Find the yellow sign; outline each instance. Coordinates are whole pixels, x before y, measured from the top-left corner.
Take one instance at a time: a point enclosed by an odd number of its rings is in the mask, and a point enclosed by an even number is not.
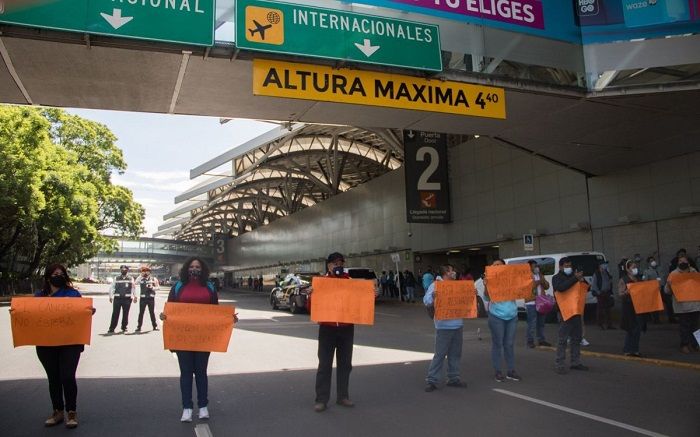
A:
[[[251,6],[247,6],[245,10],[246,40],[254,42],[261,42],[269,44],[280,45],[284,44],[284,15],[282,11],[278,9]]]
[[[336,69],[324,66],[255,59],[253,66],[253,94],[257,95],[397,108],[502,119],[506,119],[505,98],[505,89],[434,79],[423,79],[409,76],[345,69]]]

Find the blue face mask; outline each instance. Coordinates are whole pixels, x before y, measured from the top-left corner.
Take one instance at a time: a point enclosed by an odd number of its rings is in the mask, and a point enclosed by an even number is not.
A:
[[[344,272],[344,268],[341,266],[337,266],[333,268],[332,273],[336,276],[342,276]]]
[[[564,271],[565,275],[569,276],[570,275],[573,273],[573,269],[571,267],[567,267],[563,269],[565,270]]]

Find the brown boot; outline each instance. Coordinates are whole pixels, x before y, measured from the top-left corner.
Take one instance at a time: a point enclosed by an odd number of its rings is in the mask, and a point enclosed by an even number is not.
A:
[[[64,418],[64,412],[61,410],[54,410],[52,414],[45,422],[45,426],[47,427],[51,427],[63,422]]]
[[[70,429],[76,428],[78,425],[77,417],[77,413],[74,411],[68,411],[67,416],[66,427]]]

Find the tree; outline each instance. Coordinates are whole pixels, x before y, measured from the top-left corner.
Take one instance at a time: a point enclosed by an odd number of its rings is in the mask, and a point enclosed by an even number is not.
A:
[[[0,191],[0,266],[3,282],[9,277],[27,277],[49,262],[60,262],[70,265],[76,265],[92,257],[99,251],[114,249],[115,242],[102,234],[108,232],[126,236],[137,236],[143,232],[144,208],[134,201],[132,192],[126,188],[112,184],[110,178],[113,172],[123,173],[126,167],[122,152],[115,144],[116,138],[106,126],[68,114],[61,110],[0,106]]]

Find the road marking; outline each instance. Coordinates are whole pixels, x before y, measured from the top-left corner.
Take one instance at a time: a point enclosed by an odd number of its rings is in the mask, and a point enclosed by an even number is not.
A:
[[[210,429],[208,425],[209,424],[197,424],[194,429],[195,431],[195,435],[198,437],[213,437],[213,434]]]
[[[638,362],[646,364],[651,364],[659,366],[668,367],[681,368],[700,371],[700,364],[689,363],[677,361],[648,358],[625,356],[624,355],[581,350],[581,355],[594,357],[612,359],[620,361],[629,361]],[[538,346],[538,349],[549,351],[556,351],[556,348],[552,347],[548,347]]]
[[[665,435],[647,430],[610,419],[562,406],[527,396],[501,389],[492,389],[493,391],[510,396],[545,406],[572,414],[587,418],[593,420],[641,434],[653,437],[669,437]]]
[[[392,314],[380,312],[375,311],[375,314],[391,317],[402,317],[399,315]]]

